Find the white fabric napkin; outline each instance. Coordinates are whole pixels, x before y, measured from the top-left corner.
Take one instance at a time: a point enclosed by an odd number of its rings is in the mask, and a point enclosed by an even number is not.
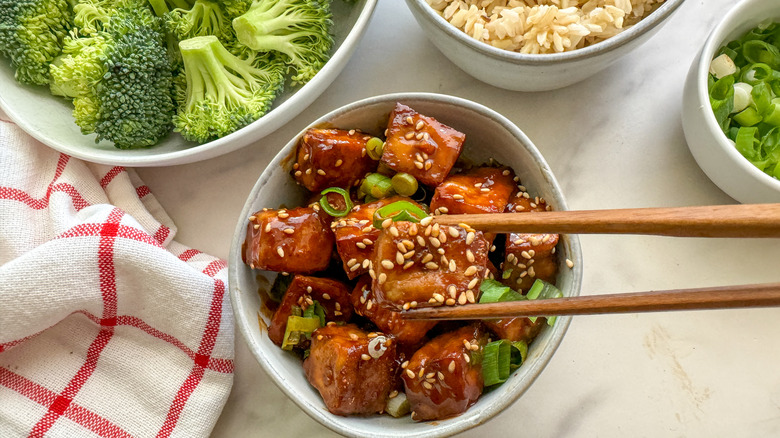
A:
[[[166,213],[131,169],[86,163],[57,152],[32,139],[0,112],[0,437],[33,436],[78,437],[200,437],[209,435],[227,399],[233,380],[234,335],[232,313],[227,296],[227,263],[174,242],[176,228]]]

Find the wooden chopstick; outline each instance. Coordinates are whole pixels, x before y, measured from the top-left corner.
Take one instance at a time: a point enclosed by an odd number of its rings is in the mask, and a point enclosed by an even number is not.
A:
[[[682,237],[711,237],[776,238],[780,237],[780,204],[746,204],[686,207],[569,211],[559,211],[524,213],[441,215],[434,217],[435,222],[446,225],[467,224],[475,229],[487,232],[500,233],[517,232],[528,233],[579,234],[643,234]]]
[[[400,312],[405,319],[418,319],[455,320],[539,316],[653,312],[662,311],[719,309],[780,306],[780,283],[759,284],[644,292],[585,296],[551,299],[518,301],[484,304],[473,304],[451,307],[427,307]]]

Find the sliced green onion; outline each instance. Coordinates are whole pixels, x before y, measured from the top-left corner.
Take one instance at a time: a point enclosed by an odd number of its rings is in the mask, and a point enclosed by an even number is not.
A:
[[[414,195],[417,191],[418,187],[418,182],[415,177],[407,173],[399,172],[393,176],[391,180],[393,188],[398,195],[406,196],[410,196]]]
[[[541,299],[562,298],[563,294],[558,288],[551,284],[539,279],[537,279],[533,284],[526,296],[530,300]],[[553,316],[547,318],[548,325],[553,326],[557,317]],[[529,317],[530,322],[536,322],[537,317]]]
[[[752,161],[756,159],[757,149],[760,142],[758,128],[752,127],[740,127],[736,135],[735,144],[736,148],[743,156]]]
[[[373,224],[375,228],[382,229],[382,224],[386,219],[390,219],[394,222],[403,221],[418,222],[429,215],[426,212],[414,203],[407,201],[397,201],[384,206],[376,210],[373,217]]]
[[[724,131],[729,125],[730,121],[728,116],[732,113],[733,105],[734,86],[735,80],[733,74],[722,78],[714,82],[710,87],[709,99],[715,116],[718,123]]]
[[[392,416],[396,418],[407,415],[411,410],[410,404],[407,397],[404,393],[398,393],[398,395],[388,400],[386,406],[386,412]]]
[[[366,147],[367,153],[371,159],[376,160],[380,160],[383,152],[384,143],[381,139],[377,137],[373,137],[366,143]]]
[[[291,315],[288,318],[282,345],[282,350],[292,350],[293,347],[305,339],[315,330],[320,327],[320,319],[316,317],[310,318],[295,316]]]
[[[314,300],[312,305],[309,305],[303,313],[302,317],[309,318],[319,318],[320,326],[325,326],[325,317],[326,311],[322,305],[316,300]]]
[[[490,386],[505,382],[510,375],[511,345],[509,341],[503,339],[488,343],[483,350],[482,372],[483,376],[484,386]]]
[[[293,275],[286,275],[278,274],[275,279],[273,284],[269,292],[269,297],[273,300],[277,302],[281,302],[283,297],[292,281],[294,277]]]
[[[780,69],[780,50],[776,47],[763,41],[757,40],[753,40],[743,43],[742,54],[748,62],[755,63],[762,63],[767,65],[774,70]]]
[[[510,366],[510,370],[516,369],[522,365],[525,361],[527,357],[528,349],[528,344],[524,341],[516,341],[511,343]]]
[[[381,199],[393,195],[391,178],[388,177],[379,173],[373,173],[366,176],[366,177],[360,187],[360,191],[377,199]]]
[[[513,270],[514,269],[509,269],[502,271],[501,278],[503,279],[507,279],[511,277]]]
[[[322,197],[320,199],[319,203],[326,213],[334,217],[342,217],[347,215],[351,211],[353,204],[347,191],[341,188],[335,187],[325,189],[321,193]],[[344,198],[345,204],[344,210],[336,210],[328,201],[326,195],[329,193],[336,193],[340,195]]]
[[[495,280],[489,279],[482,280],[480,287],[480,295],[479,304],[512,301],[517,301],[526,299],[524,296],[514,291],[510,288]]]
[[[762,121],[762,117],[754,107],[749,107],[744,110],[738,113],[733,116],[733,120],[740,124],[741,126],[746,127],[750,127],[755,125]]]

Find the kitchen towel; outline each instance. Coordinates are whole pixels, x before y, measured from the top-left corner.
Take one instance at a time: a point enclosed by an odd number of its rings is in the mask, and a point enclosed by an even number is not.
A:
[[[174,242],[176,229],[170,218],[132,169],[87,163],[48,148],[23,132],[0,111],[0,437],[33,436],[72,437],[201,437],[209,435],[228,397],[233,380],[234,334],[232,313],[227,292],[227,263]]]

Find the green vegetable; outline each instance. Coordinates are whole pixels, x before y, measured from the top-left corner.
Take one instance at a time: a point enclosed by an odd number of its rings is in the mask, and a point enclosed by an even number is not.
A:
[[[373,137],[367,141],[366,145],[367,155],[374,160],[380,160],[383,152],[384,143],[381,139],[376,137]]]
[[[327,214],[334,217],[342,217],[347,215],[351,211],[353,204],[347,191],[337,187],[332,187],[326,189],[321,192],[320,204]],[[327,199],[327,193],[337,193],[343,197],[345,204],[344,210],[340,211],[331,206]]]
[[[385,220],[390,219],[394,222],[402,221],[419,222],[424,218],[428,216],[426,212],[416,205],[408,201],[397,201],[384,206],[376,210],[373,217],[373,224],[375,228],[382,229],[382,224]]]
[[[224,41],[232,36],[231,23],[230,18],[221,5],[217,1],[203,0],[196,0],[192,6],[187,8],[177,8],[166,14],[165,17],[167,29],[180,40],[184,40],[195,37],[213,35]]]
[[[735,142],[735,148],[755,166],[776,179],[780,173],[780,152],[777,147],[780,142],[780,57],[780,23],[771,23],[766,25],[760,25],[722,47],[717,54],[720,59],[726,56],[733,61],[736,71],[719,79],[712,75],[708,78],[710,101],[716,120],[726,135]],[[740,88],[738,96],[735,87]]]
[[[369,195],[377,199],[385,198],[393,194],[393,187],[391,178],[388,177],[379,173],[373,173],[366,176],[359,189],[364,194]]]
[[[45,85],[49,84],[49,64],[61,53],[64,39],[72,26],[73,12],[70,2],[66,0],[0,0],[0,55],[9,58],[15,71],[15,76],[18,81],[26,84]]]
[[[509,341],[503,340],[499,340],[488,343],[484,348],[483,352],[482,371],[484,383],[486,387],[505,382],[510,374],[511,345]]]
[[[155,144],[170,131],[173,113],[171,64],[167,51],[162,22],[147,8],[121,6],[117,9],[104,14],[100,20],[108,19],[110,23],[90,21],[97,32],[91,37],[66,39],[62,54],[50,65],[52,94],[73,98],[75,122],[85,134],[96,133],[96,141],[109,140],[118,148],[125,149],[147,147]]]
[[[415,177],[407,173],[400,172],[394,175],[391,180],[394,191],[400,195],[405,196],[410,196],[414,195],[417,191],[418,187],[418,182]]]
[[[320,319],[317,317],[304,317],[291,315],[288,318],[283,341],[281,349],[286,350],[292,350],[292,348],[308,337],[315,330],[320,327]]]
[[[524,341],[516,341],[511,343],[510,366],[510,370],[518,369],[525,361],[527,357],[528,349],[528,344]]]
[[[497,281],[490,279],[484,279],[480,285],[480,297],[479,304],[488,303],[525,300],[526,297]]]
[[[274,62],[258,67],[231,54],[215,36],[201,36],[182,41],[179,45],[186,78],[186,92],[178,93],[185,96],[174,119],[174,130],[181,133],[186,139],[203,143],[229,134],[258,119],[270,110],[273,100],[281,93],[284,82],[283,64]]]
[[[398,395],[388,400],[385,409],[387,413],[396,418],[407,415],[411,410],[410,403],[405,393],[398,393]]]
[[[284,295],[292,282],[294,275],[286,275],[278,274],[271,288],[269,293],[269,297],[273,300],[277,302],[281,302]]]
[[[157,16],[162,16],[167,13],[174,9],[181,9],[185,10],[189,9],[193,6],[194,2],[190,0],[148,0],[154,11]]]
[[[314,300],[312,305],[309,305],[303,313],[303,318],[318,318],[320,322],[320,327],[325,326],[325,321],[326,311],[322,305],[316,300]]]
[[[253,50],[261,52],[276,51],[285,55],[287,64],[296,71],[292,78],[293,84],[302,84],[307,82],[322,68],[329,58],[329,52],[333,44],[333,40],[330,34],[332,19],[329,0],[259,0],[254,2],[247,12],[232,21],[239,42]]]
[[[558,288],[551,284],[537,278],[525,296],[530,300],[541,299],[562,298],[563,294]],[[551,316],[546,319],[548,325],[553,326],[557,318],[556,316]],[[532,322],[536,321],[537,317],[528,317]]]

